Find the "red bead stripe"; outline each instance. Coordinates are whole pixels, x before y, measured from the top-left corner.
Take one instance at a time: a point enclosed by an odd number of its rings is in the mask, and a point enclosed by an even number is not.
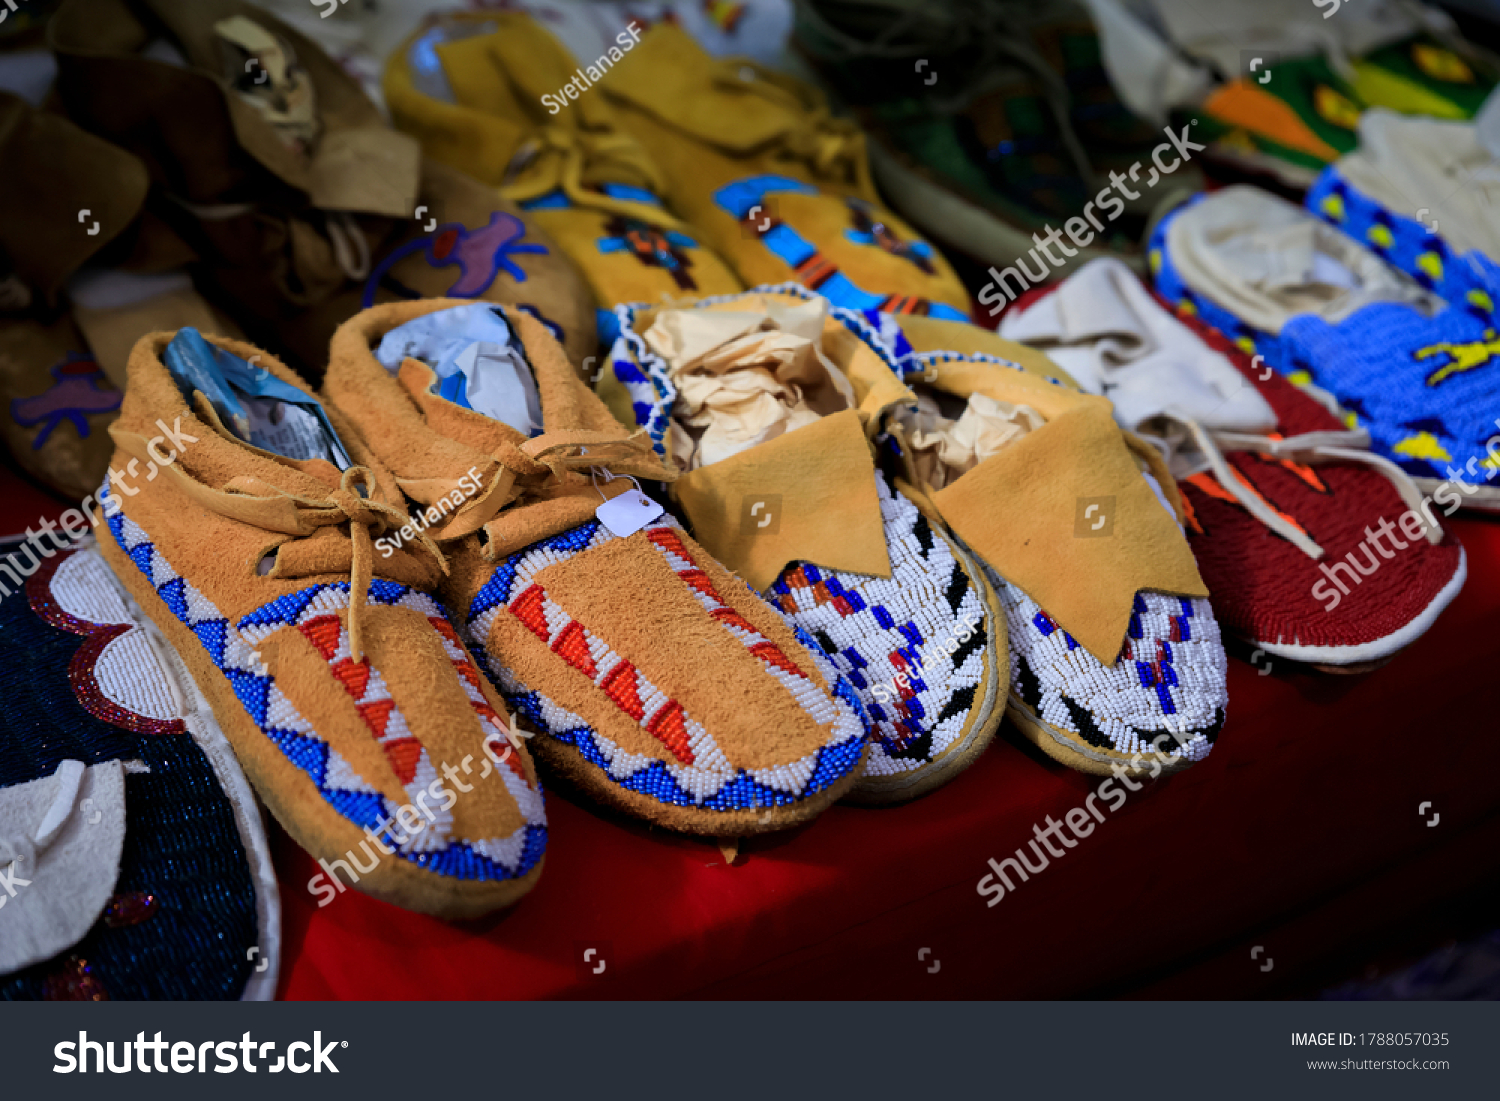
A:
[[[627,661],[621,660],[605,677],[600,686],[618,706],[639,723],[644,717],[644,708],[639,698],[634,667]]]
[[[326,661],[331,661],[334,655],[339,649],[342,625],[337,615],[323,615],[305,621],[298,626],[298,630],[316,647]]]
[[[543,609],[544,594],[540,586],[533,584],[525,590],[511,602],[510,609],[523,624],[545,641],[549,638],[550,632]]]
[[[588,645],[586,632],[576,620],[571,620],[559,634],[552,647],[553,651],[557,653],[592,680],[596,678],[598,670]]]
[[[684,764],[691,765],[694,761],[694,756],[690,747],[683,709],[676,701],[669,700],[651,718],[646,724],[647,731],[660,740]]]

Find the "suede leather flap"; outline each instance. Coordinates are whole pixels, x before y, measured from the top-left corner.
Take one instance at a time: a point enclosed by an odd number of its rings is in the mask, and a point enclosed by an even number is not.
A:
[[[831,318],[826,322],[823,340],[824,349],[849,378],[859,402],[859,410],[866,423],[867,432],[872,436],[880,430],[883,415],[896,405],[916,402],[916,396],[905,383],[877,353],[837,321]]]
[[[857,411],[845,410],[682,476],[673,485],[673,494],[692,524],[698,541],[716,558],[757,590],[766,591],[789,562],[804,560],[828,569],[885,577],[892,576],[875,483],[873,458]]]
[[[1080,403],[989,458],[931,497],[949,525],[970,548],[1007,579],[1019,586],[1100,662],[1112,666],[1121,651],[1137,591],[1146,589],[1199,597],[1208,595],[1186,539],[1142,475],[1115,426],[1107,401],[1096,399]],[[1095,502],[1100,506],[1086,517],[1083,510]]]
[[[602,86],[606,91],[669,123],[694,137],[723,149],[746,151],[759,148],[786,133],[798,121],[791,112],[760,97],[716,81],[714,63],[685,31],[665,22],[650,29],[630,52],[606,74]]]
[[[387,99],[401,125],[409,132],[419,135],[429,153],[494,187],[502,183],[513,156],[527,136],[526,115],[517,109],[513,118],[509,109],[520,107],[505,72],[493,63],[487,35],[443,43],[436,50],[456,101],[449,103],[421,94],[412,82],[407,46],[390,59],[386,80]]]
[[[399,219],[411,218],[417,204],[421,174],[421,147],[415,138],[392,130],[371,127],[331,132],[324,137],[309,168],[309,198],[313,205],[321,209],[377,215]]]
[[[466,100],[460,85],[464,80],[463,74],[454,78],[454,64],[464,69],[464,46],[470,42],[483,51],[488,65],[497,70],[514,86],[516,96],[536,116],[545,109],[540,98],[545,94],[553,94],[594,58],[574,58],[563,44],[538,21],[521,12],[492,14],[497,32],[487,37],[454,43],[452,53],[445,49],[439,53],[459,101],[478,106],[473,100]],[[601,129],[612,125],[612,111],[602,97],[584,94],[559,116],[548,115],[547,124],[572,128]],[[611,39],[605,47],[616,47],[618,43]]]
[[[51,301],[68,277],[106,244],[120,235],[134,221],[145,199],[149,183],[146,168],[132,155],[82,130],[64,118],[35,109],[16,96],[0,92],[0,246],[0,255],[6,255],[22,280]]]
[[[996,344],[1006,344],[1028,358],[1015,357],[1022,370],[985,363],[953,361],[936,364],[925,373],[924,380],[935,389],[964,398],[978,391],[1000,402],[1028,405],[1050,420],[1082,402],[1109,402],[1101,397],[1082,394],[1070,377],[1042,354],[1007,341],[990,340],[981,343],[993,349]],[[1180,525],[1186,522],[1179,489],[1158,449],[1134,434],[1122,429],[1120,435],[1141,466],[1155,477]],[[945,322],[933,322],[954,328],[973,329],[978,327]]]
[[[88,117],[118,120],[145,105],[156,112],[164,102],[173,106],[162,114],[168,134],[151,134],[165,155],[160,168],[187,173],[178,186],[190,198],[208,201],[232,185],[242,162],[230,152],[235,145],[283,182],[309,193],[314,206],[411,218],[415,203],[394,204],[393,192],[417,194],[418,170],[407,151],[412,141],[384,128],[381,112],[327,53],[282,20],[242,0],[139,0],[134,5],[116,0],[74,0],[49,27],[49,41],[63,57],[70,76],[65,93],[72,109],[81,97]],[[229,86],[218,24],[235,17],[248,20],[288,45],[314,91],[321,136],[314,158],[282,141],[262,112]],[[168,66],[137,51],[152,37],[166,37],[184,54],[186,68]],[[352,143],[343,141],[341,133],[356,134]]]

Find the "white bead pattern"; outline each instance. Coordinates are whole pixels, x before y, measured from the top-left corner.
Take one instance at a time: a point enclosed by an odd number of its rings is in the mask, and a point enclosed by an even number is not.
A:
[[[949,708],[956,694],[967,691],[974,700],[983,699],[987,665],[993,677],[997,655],[986,653],[987,613],[978,585],[964,573],[945,536],[928,524],[912,502],[894,490],[877,473],[876,480],[892,573],[889,579],[814,568],[821,585],[806,584],[809,575],[801,563],[786,571],[767,595],[789,621],[816,639],[837,668],[853,685],[872,720],[872,743],[865,774],[883,776],[914,772],[932,763],[957,741],[969,722],[972,705]],[[850,600],[828,599],[851,593],[862,606],[850,614]],[[927,749],[913,754],[913,743],[931,735]],[[891,691],[892,683],[904,675],[911,687]],[[966,634],[980,641],[961,641]]]
[[[1119,660],[1106,668],[1056,624],[1023,591],[986,566],[1006,611],[1012,658],[1011,693],[1022,697],[1035,692],[1039,698],[1026,701],[1044,722],[1096,747],[1128,756],[1150,752],[1156,739],[1163,734],[1162,750],[1169,759],[1203,760],[1209,753],[1227,707],[1227,660],[1209,602],[1144,591],[1137,594],[1130,633]],[[1091,742],[1070,702],[1086,716],[1107,743]],[[1037,683],[1023,691],[1022,679],[1029,673]],[[1171,680],[1170,684],[1143,685],[1143,680]],[[1173,714],[1165,708],[1162,695],[1170,698]]]

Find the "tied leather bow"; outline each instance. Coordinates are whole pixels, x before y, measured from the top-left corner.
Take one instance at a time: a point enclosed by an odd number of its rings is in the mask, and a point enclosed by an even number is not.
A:
[[[293,503],[292,520],[304,529],[289,534],[312,534],[324,527],[348,524],[352,545],[352,556],[348,621],[352,659],[357,663],[363,660],[361,613],[366,605],[373,564],[373,539],[408,523],[405,511],[369,498],[376,487],[374,476],[365,466],[353,466],[343,472],[339,487],[323,499],[306,498],[280,491],[282,500]],[[447,572],[447,563],[433,541],[420,531],[416,542],[436,559],[443,571]],[[238,478],[230,482],[230,490],[238,488],[237,483],[258,481]],[[356,486],[362,487],[363,493],[354,492]]]
[[[266,530],[306,539],[325,528],[348,525],[351,542],[350,599],[347,620],[353,661],[363,662],[362,619],[373,571],[373,540],[410,522],[406,511],[368,496],[377,490],[376,480],[369,468],[355,464],[342,472],[339,485],[322,498],[291,493],[251,475],[235,476],[220,491],[200,482],[175,462],[162,467],[149,455],[147,438],[120,428],[117,424],[110,427],[111,436],[123,450],[150,464],[147,480],[163,469],[191,501],[220,516]],[[447,573],[446,559],[431,538],[419,531],[413,543],[433,557],[442,572]]]
[[[592,430],[548,432],[517,445],[502,445],[479,480],[482,487],[434,535],[439,542],[463,538],[495,522],[506,511],[565,497],[598,497],[593,478],[581,477],[585,471],[669,481],[675,476],[665,467],[642,430],[627,436]],[[460,478],[397,479],[404,493],[427,506],[450,496],[459,486]],[[485,553],[491,559],[506,552],[508,542],[497,528],[491,526]]]

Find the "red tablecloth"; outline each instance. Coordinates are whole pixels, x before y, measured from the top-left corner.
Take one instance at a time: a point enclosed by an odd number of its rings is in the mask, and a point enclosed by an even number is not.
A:
[[[1064,769],[1029,749],[1009,727],[977,763],[948,787],[906,806],[881,811],[837,806],[803,830],[749,842],[732,868],[713,844],[650,830],[559,793],[548,794],[550,839],[541,883],[511,913],[463,927],[408,913],[349,891],[321,910],[304,887],[318,866],[282,836],[278,849],[285,913],[284,995],[291,998],[1044,997],[1093,992],[1141,992],[1189,997],[1251,997],[1285,991],[1328,955],[1362,939],[1377,943],[1432,903],[1464,892],[1500,869],[1500,785],[1494,781],[1500,609],[1500,523],[1467,519],[1451,523],[1469,550],[1469,584],[1432,631],[1388,666],[1366,677],[1261,674],[1248,663],[1230,663],[1231,716],[1209,761],[1142,790],[1051,866],[989,909],[975,889],[990,856],[1001,858],[1032,839],[1032,827],[1081,804],[1098,781]]]
[[[989,909],[975,887],[988,865],[1030,841],[1033,827],[1080,805],[1098,782],[1044,759],[1008,727],[978,762],[949,786],[910,805],[884,810],[835,807],[805,829],[748,842],[732,868],[714,844],[648,829],[562,793],[548,792],[550,840],[540,886],[508,914],[463,927],[412,914],[349,890],[322,910],[304,886],[319,868],[273,825],[284,906],[282,993],[288,998],[1041,997],[1103,992],[1186,997],[1249,997],[1293,992],[1330,957],[1359,944],[1378,946],[1438,902],[1470,892],[1500,870],[1500,785],[1494,781],[1500,675],[1500,522],[1469,519],[1449,522],[1469,551],[1469,583],[1431,631],[1388,666],[1365,677],[1265,674],[1239,660],[1230,663],[1230,718],[1209,761],[1143,789],[1052,865]],[[0,470],[0,527],[15,534],[64,507]]]

